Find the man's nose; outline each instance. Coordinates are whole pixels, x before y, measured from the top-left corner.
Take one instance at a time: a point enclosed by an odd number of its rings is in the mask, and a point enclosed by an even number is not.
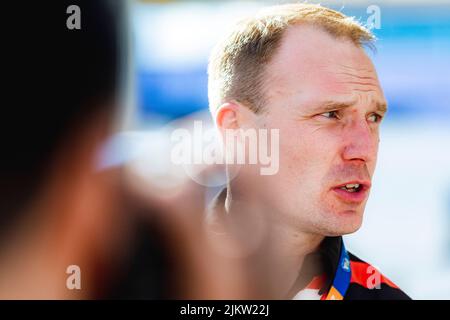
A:
[[[352,124],[345,129],[344,140],[344,147],[342,156],[344,160],[357,160],[367,162],[373,161],[375,159],[377,151],[379,138],[378,135],[378,131],[370,127],[369,123],[365,119],[363,120],[353,121]]]

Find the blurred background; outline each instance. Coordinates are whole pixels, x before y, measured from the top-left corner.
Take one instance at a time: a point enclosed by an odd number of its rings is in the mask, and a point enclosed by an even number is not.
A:
[[[378,38],[376,53],[370,53],[376,66],[389,106],[389,112],[382,125],[378,165],[370,198],[366,210],[363,227],[354,235],[346,236],[347,247],[361,258],[372,263],[414,299],[450,299],[450,41],[450,1],[415,0],[379,1],[362,1],[319,1],[324,5],[340,11],[370,25],[373,14],[379,13],[379,25],[373,25],[373,31]],[[132,69],[129,88],[133,88],[126,98],[127,109],[122,118],[118,132],[105,149],[102,160],[103,167],[126,162],[131,172],[158,185],[162,192],[177,184],[179,179],[194,178],[190,173],[171,164],[169,158],[171,145],[170,134],[175,128],[191,126],[194,120],[202,120],[205,127],[210,125],[207,94],[207,65],[209,52],[222,33],[236,21],[265,5],[288,1],[145,1],[129,0]],[[210,185],[211,195],[220,187],[221,181]]]

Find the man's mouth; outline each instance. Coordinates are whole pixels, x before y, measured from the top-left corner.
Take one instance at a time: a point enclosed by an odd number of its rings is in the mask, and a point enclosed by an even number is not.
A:
[[[354,183],[356,184],[346,184],[346,185],[341,187],[340,189],[350,192],[357,192],[361,190],[362,189],[362,185],[358,183]]]
[[[370,181],[351,181],[339,185],[332,188],[332,189],[340,199],[349,202],[361,202],[365,200],[368,194],[368,190],[370,189],[371,185]]]

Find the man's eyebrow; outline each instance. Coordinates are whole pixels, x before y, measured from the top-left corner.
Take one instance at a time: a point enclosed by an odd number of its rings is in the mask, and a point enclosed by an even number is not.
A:
[[[341,102],[337,101],[333,101],[329,100],[331,101],[327,101],[320,103],[316,108],[315,106],[314,111],[319,112],[327,112],[331,111],[340,110],[350,107],[357,103],[355,99],[355,101]],[[375,104],[375,109],[380,112],[384,114],[387,110],[387,103],[385,102],[377,101]]]
[[[386,102],[376,102],[376,110],[380,112],[385,113],[387,112],[388,107]]]
[[[355,101],[342,102],[329,100],[330,101],[325,101],[320,103],[316,106],[314,108],[314,112],[327,112],[331,111],[344,109],[352,106],[357,102]]]

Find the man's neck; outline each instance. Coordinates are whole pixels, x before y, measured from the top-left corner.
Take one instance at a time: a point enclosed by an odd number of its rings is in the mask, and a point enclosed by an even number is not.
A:
[[[236,238],[241,247],[250,267],[256,270],[253,274],[261,279],[256,279],[259,283],[263,279],[268,282],[265,286],[271,290],[275,297],[284,298],[295,283],[301,269],[305,256],[317,250],[325,236],[305,232],[298,230],[292,225],[285,223],[280,219],[274,218],[277,214],[274,208],[265,202],[261,196],[243,194],[244,191],[238,193],[233,186],[228,186],[226,196],[222,194],[219,200],[218,209],[224,211],[219,214],[226,225],[227,230]]]

